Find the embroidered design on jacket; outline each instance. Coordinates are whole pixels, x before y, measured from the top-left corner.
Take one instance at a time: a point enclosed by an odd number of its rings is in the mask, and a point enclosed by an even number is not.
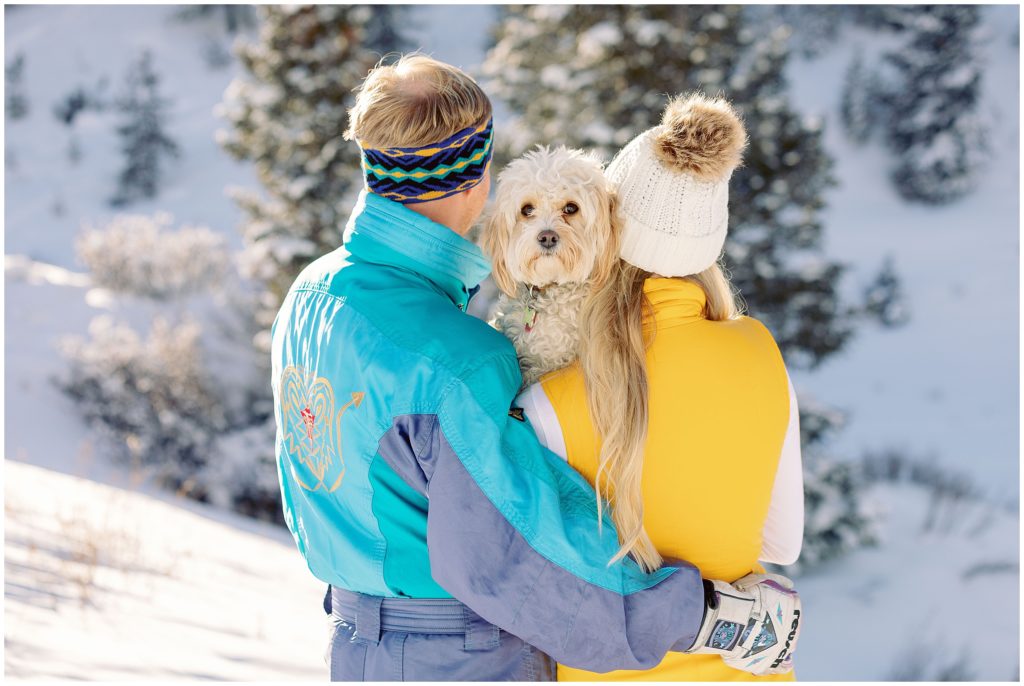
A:
[[[297,366],[288,366],[283,371],[280,384],[280,394],[284,426],[283,437],[286,450],[293,459],[291,473],[302,488],[314,492],[321,489],[331,493],[339,488],[345,473],[340,430],[341,418],[349,408],[360,406],[365,394],[361,392],[351,393],[351,400],[336,411],[334,391],[329,381]]]

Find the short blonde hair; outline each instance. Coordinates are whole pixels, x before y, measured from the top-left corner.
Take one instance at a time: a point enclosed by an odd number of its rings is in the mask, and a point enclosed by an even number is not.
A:
[[[377,64],[358,89],[355,104],[348,110],[349,124],[344,136],[346,140],[356,140],[361,146],[374,148],[397,147],[416,147],[444,140],[463,129],[484,124],[492,115],[492,104],[476,82],[460,69],[419,53],[402,56],[394,65]]]

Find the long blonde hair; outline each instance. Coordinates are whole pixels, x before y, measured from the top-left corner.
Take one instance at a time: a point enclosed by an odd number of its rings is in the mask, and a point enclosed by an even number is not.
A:
[[[619,259],[610,277],[597,287],[585,302],[580,315],[581,362],[590,414],[601,443],[595,486],[599,514],[606,499],[618,532],[620,549],[608,564],[630,554],[646,572],[661,567],[663,560],[643,527],[642,470],[649,418],[646,350],[653,340],[654,326],[644,327],[644,314],[652,314],[651,305],[644,292],[644,281],[654,275]],[[681,278],[700,286],[707,296],[703,316],[712,321],[732,319],[742,313],[738,297],[721,266],[717,262],[701,273]]]

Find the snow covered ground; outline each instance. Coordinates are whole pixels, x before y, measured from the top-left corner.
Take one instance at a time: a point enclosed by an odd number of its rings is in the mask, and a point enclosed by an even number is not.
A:
[[[320,586],[308,573],[286,532],[160,492],[104,455],[71,403],[50,381],[65,365],[56,348],[61,335],[84,333],[95,315],[124,309],[90,285],[74,258],[73,241],[84,223],[103,224],[119,163],[112,112],[85,112],[74,125],[83,157],[77,167],[66,162],[71,132],[51,115],[51,106],[76,85],[92,86],[105,75],[115,90],[139,47],[150,47],[166,94],[175,100],[169,129],[184,149],[158,199],[133,206],[132,212],[171,211],[178,221],[209,225],[238,247],[238,210],[222,191],[226,185],[258,186],[252,169],[232,161],[213,141],[214,108],[239,65],[211,71],[201,55],[217,34],[213,23],[168,23],[169,6],[23,6],[5,10],[5,59],[24,49],[29,118],[5,125],[5,676],[19,678],[125,679],[129,678],[324,679]],[[818,60],[792,62],[790,77],[794,99],[807,113],[822,116],[841,187],[831,190],[825,217],[828,253],[853,264],[844,286],[854,293],[890,253],[908,291],[912,322],[895,332],[865,327],[843,353],[813,373],[794,373],[798,392],[850,411],[848,426],[837,436],[836,452],[855,459],[868,449],[896,447],[959,470],[989,493],[989,502],[956,502],[908,485],[878,487],[872,494],[887,513],[882,546],[856,553],[798,578],[808,617],[797,660],[800,679],[841,680],[955,676],[1005,681],[1019,676],[1019,521],[1017,509],[992,503],[1018,499],[1019,201],[1018,48],[1010,44],[1018,7],[986,8],[986,109],[995,120],[995,156],[979,191],[944,209],[903,204],[880,171],[889,161],[877,143],[861,149],[845,142],[837,121],[838,83],[856,43],[874,46],[871,36],[852,34]],[[482,58],[492,6],[417,7],[413,23],[426,51],[473,71]],[[469,38],[452,42],[452,30]]]
[[[905,485],[874,488],[872,495],[885,517],[885,535],[880,547],[858,551],[795,579],[803,600],[806,620],[796,657],[798,679],[818,681],[916,680],[937,681],[950,680],[1019,681],[1019,527],[1017,511],[985,503],[936,498],[923,489]]]
[[[152,679],[255,680],[324,680],[327,671],[322,659],[329,623],[320,606],[325,587],[310,576],[287,531],[173,496],[156,497],[135,492],[129,482],[121,489],[7,459],[5,463],[5,678],[12,679],[42,678],[103,680]]]

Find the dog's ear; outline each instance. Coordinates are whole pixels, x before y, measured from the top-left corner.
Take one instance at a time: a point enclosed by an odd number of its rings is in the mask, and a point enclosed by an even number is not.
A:
[[[516,285],[509,272],[506,261],[506,249],[513,227],[506,212],[502,212],[499,207],[495,207],[489,214],[482,230],[480,241],[481,248],[490,259],[492,264],[492,276],[495,283],[500,290],[511,297],[515,295]]]
[[[605,246],[596,259],[592,280],[593,289],[597,289],[604,285],[612,275],[616,266],[619,262],[619,251],[623,228],[623,221],[619,210],[617,198],[613,190],[608,193],[607,216],[607,236]]]

